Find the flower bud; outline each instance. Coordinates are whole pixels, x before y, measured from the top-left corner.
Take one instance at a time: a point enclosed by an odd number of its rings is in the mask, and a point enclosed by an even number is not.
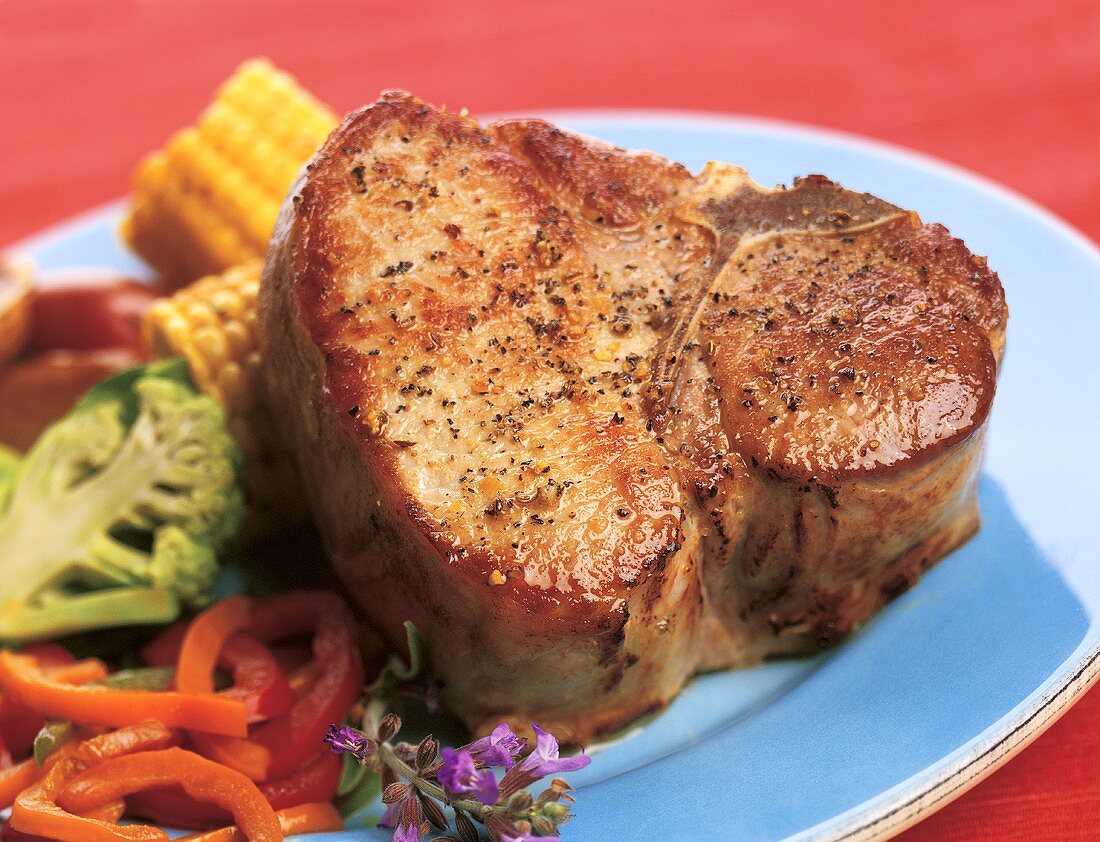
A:
[[[546,836],[550,836],[555,835],[557,828],[554,822],[546,817],[541,815],[536,815],[532,820],[532,827],[539,835]]]
[[[447,829],[448,825],[447,819],[440,804],[432,798],[422,794],[420,799],[422,808],[425,816],[431,825],[438,830],[443,830]]]
[[[539,808],[548,803],[558,801],[561,796],[559,792],[551,788],[541,791],[535,802],[535,806]]]
[[[400,729],[402,724],[400,718],[396,715],[392,713],[388,713],[381,721],[379,725],[378,742],[387,742],[394,737]]]
[[[382,794],[382,803],[387,804],[394,803],[407,797],[411,793],[411,788],[408,784],[400,782],[395,782],[387,785]]]
[[[387,765],[383,767],[381,775],[381,782],[383,790],[387,789],[391,785],[399,781],[395,772]]]
[[[510,797],[507,803],[507,809],[509,813],[517,814],[527,811],[532,805],[532,797],[528,791],[524,790],[515,793]]]
[[[567,820],[570,816],[569,806],[556,802],[551,802],[542,805],[539,812],[557,825]]]
[[[455,825],[459,838],[461,842],[479,842],[480,837],[477,828],[469,817],[462,810],[455,810]]]
[[[415,764],[418,771],[423,771],[435,760],[438,754],[438,744],[433,740],[431,736],[427,736],[419,745],[416,754]]]

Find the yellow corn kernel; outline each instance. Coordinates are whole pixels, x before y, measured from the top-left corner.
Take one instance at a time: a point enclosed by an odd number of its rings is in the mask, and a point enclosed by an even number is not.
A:
[[[282,201],[299,169],[335,126],[336,116],[289,77],[264,59],[246,62],[226,81],[195,125],[177,132],[161,151],[153,152],[142,161],[135,174],[133,203],[119,230],[124,240],[166,279],[179,285],[263,256]]]
[[[221,403],[226,413],[228,428],[245,458],[242,480],[248,507],[245,535],[251,540],[294,525],[306,515],[291,457],[274,433],[272,420],[265,404],[260,355],[254,327],[256,302],[263,265],[260,260],[253,260],[217,275],[205,276],[167,297],[156,300],[143,321],[145,341],[153,357],[184,356],[196,386]]]

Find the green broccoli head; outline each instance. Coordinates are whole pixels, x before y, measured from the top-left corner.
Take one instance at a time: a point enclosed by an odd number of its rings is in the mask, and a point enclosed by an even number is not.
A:
[[[217,569],[217,555],[237,532],[244,510],[238,482],[239,454],[217,403],[195,391],[181,362],[173,361],[127,371],[95,387],[68,415],[47,429],[18,465],[0,474],[0,556],[4,564],[0,590],[0,640],[21,641],[113,626],[174,621],[183,606],[200,607],[209,602]]]
[[[218,566],[217,555],[211,542],[197,538],[176,525],[165,525],[156,532],[149,569],[150,579],[154,586],[174,592],[183,604],[192,609],[202,609],[211,603]]]

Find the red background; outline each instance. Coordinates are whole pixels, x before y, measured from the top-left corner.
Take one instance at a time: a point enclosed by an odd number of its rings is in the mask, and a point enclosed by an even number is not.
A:
[[[384,87],[406,87],[432,102],[479,112],[615,106],[701,109],[778,117],[857,132],[932,153],[1001,181],[1052,209],[1094,239],[1100,239],[1100,1],[1006,2],[850,0],[736,3],[617,0],[366,2],[247,0],[53,0],[0,1],[0,244],[6,244],[75,213],[124,194],[136,159],[196,116],[217,84],[244,58],[265,54],[338,110],[364,103]],[[971,792],[909,833],[907,840],[1100,839],[1100,691],[1093,693],[1029,749]]]

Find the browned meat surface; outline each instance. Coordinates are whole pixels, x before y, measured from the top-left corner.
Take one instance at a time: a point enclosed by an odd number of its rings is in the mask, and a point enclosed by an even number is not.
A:
[[[977,528],[974,486],[1007,315],[997,277],[938,225],[923,226],[914,214],[814,176],[785,191],[763,191],[734,166],[710,165],[699,177],[655,155],[627,152],[530,119],[481,126],[471,118],[434,109],[403,93],[391,93],[345,120],[311,163],[283,209],[261,290],[261,323],[271,388],[282,432],[293,443],[317,520],[339,573],[363,612],[396,644],[411,619],[426,637],[447,704],[474,728],[504,719],[538,722],[582,742],[668,702],[693,673],[817,645],[851,629]]]

